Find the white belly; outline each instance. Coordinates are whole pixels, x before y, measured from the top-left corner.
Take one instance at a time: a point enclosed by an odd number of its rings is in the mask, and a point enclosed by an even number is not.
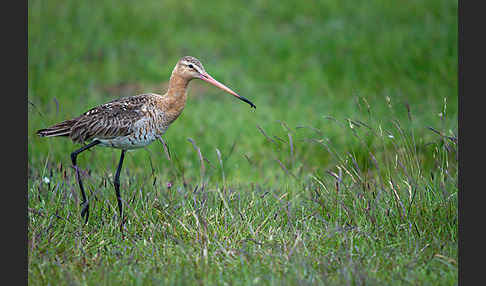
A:
[[[100,141],[100,145],[103,146],[126,150],[131,149],[143,148],[151,143],[156,139],[154,138],[150,138],[138,140],[135,140],[129,136],[122,136],[124,137],[119,137],[112,139],[93,139]]]

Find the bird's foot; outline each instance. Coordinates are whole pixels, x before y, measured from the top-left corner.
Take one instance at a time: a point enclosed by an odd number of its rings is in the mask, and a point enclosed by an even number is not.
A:
[[[81,217],[85,217],[85,225],[88,221],[89,213],[89,205],[88,201],[86,201],[80,204],[83,206],[81,213]]]
[[[120,226],[119,227],[122,238],[123,239],[125,239],[124,224],[125,226],[126,220],[127,219],[121,218]]]

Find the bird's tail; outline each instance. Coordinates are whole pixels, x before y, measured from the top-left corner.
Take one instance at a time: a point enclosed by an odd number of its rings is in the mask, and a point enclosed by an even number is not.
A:
[[[38,130],[36,134],[42,137],[46,137],[65,136],[69,136],[71,133],[71,129],[73,126],[77,121],[78,120],[72,119],[68,120],[66,120],[47,128]]]

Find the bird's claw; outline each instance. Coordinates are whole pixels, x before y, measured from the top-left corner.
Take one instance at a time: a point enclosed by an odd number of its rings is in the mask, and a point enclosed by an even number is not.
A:
[[[126,222],[126,218],[121,218],[120,227],[119,225],[120,231],[123,235],[123,228]]]
[[[89,212],[89,204],[87,201],[80,204],[83,206],[81,213],[81,217],[85,217],[86,215],[85,222],[86,223],[88,222]]]

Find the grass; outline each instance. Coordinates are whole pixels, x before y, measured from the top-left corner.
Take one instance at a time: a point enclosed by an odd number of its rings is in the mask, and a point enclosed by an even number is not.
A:
[[[34,285],[118,285],[187,284],[276,285],[315,284],[338,285],[458,285],[457,209],[458,175],[457,148],[457,1],[408,1],[396,5],[385,1],[326,1],[285,4],[275,1],[230,2],[164,1],[28,1],[28,262],[28,283]],[[169,161],[160,143],[127,154],[121,176],[121,191],[128,220],[123,235],[119,232],[116,200],[112,183],[120,152],[98,147],[77,157],[91,203],[90,222],[84,226],[80,217],[80,196],[69,154],[78,146],[63,138],[38,138],[35,131],[120,96],[146,92],[162,93],[173,66],[182,55],[197,56],[210,74],[256,104],[256,110],[200,82],[191,82],[189,100],[185,110],[164,136],[172,155]]]

